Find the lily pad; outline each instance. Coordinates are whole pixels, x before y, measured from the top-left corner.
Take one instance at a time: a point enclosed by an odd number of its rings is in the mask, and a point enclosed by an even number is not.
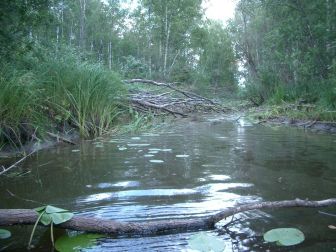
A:
[[[11,232],[5,229],[0,229],[0,239],[6,239],[10,237],[11,236]]]
[[[60,237],[60,238],[56,240],[55,247],[57,251],[62,252],[79,251],[95,246],[97,243],[97,239],[105,236],[98,234],[78,234],[80,235],[69,237],[68,235],[64,235]]]
[[[264,240],[267,242],[276,242],[277,245],[282,246],[290,246],[299,244],[303,242],[305,238],[303,233],[298,229],[294,228],[276,228],[278,229],[274,229],[267,231],[264,235]]]
[[[214,252],[220,252],[224,251],[225,247],[225,243],[224,240],[209,234],[205,232],[202,232],[191,236],[188,242],[189,247],[193,250],[195,250],[203,252],[213,251]]]

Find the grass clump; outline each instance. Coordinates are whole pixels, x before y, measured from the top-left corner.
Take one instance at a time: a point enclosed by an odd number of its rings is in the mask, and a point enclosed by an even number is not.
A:
[[[77,129],[82,137],[95,137],[109,132],[118,120],[118,114],[128,111],[128,105],[124,98],[126,91],[118,75],[100,65],[82,61],[72,53],[56,57],[45,55],[41,57],[26,57],[19,66],[14,67],[9,64],[3,64],[0,73],[0,147],[9,145],[19,147],[32,140],[43,138],[45,130],[65,132],[73,128]]]
[[[41,121],[43,121],[43,116],[38,111],[40,101],[35,88],[36,81],[33,74],[31,72],[23,71],[25,72],[12,70],[8,65],[2,65],[0,72],[0,147],[9,144],[13,146],[19,146],[37,136],[40,131],[38,129],[41,125]]]
[[[44,103],[50,118],[54,118],[58,124],[67,124],[78,129],[82,137],[98,136],[104,134],[109,130],[121,111],[122,96],[126,93],[122,85],[121,81],[116,74],[103,68],[100,65],[69,61],[72,62],[52,60],[47,62],[38,70],[42,80],[40,84],[43,96],[45,96]]]

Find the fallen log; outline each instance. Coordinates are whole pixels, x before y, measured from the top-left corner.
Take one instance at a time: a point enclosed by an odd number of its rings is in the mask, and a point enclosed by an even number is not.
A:
[[[175,232],[182,232],[214,229],[216,223],[225,218],[241,212],[259,209],[272,209],[294,207],[305,207],[309,208],[316,207],[324,207],[334,205],[336,205],[336,198],[322,200],[318,201],[301,200],[301,199],[267,202],[249,204],[228,208],[218,213],[205,217],[194,219],[174,219],[156,221],[136,222],[121,222],[117,221],[76,215],[70,220],[56,226],[61,228],[82,231],[120,235],[151,235]],[[35,223],[38,217],[37,213],[31,209],[0,209],[0,226],[23,225],[31,225]]]

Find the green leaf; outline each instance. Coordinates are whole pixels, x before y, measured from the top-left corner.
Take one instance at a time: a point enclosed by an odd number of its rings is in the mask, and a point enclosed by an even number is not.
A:
[[[46,206],[44,206],[33,209],[39,213],[37,214],[43,214],[40,220],[40,222],[44,224],[45,225],[50,225],[52,221],[55,225],[65,222],[69,220],[75,215],[67,210],[48,205]]]
[[[49,214],[45,213],[43,213],[42,218],[41,216],[40,222],[45,225],[50,225],[52,220]]]
[[[6,239],[10,237],[11,236],[11,232],[5,229],[0,229],[0,239]]]
[[[305,238],[303,233],[299,230],[295,228],[276,228],[278,229],[274,229],[270,230],[264,234],[264,240],[267,242],[276,242],[277,245],[282,246],[290,246],[299,244],[303,242]]]
[[[54,224],[60,224],[69,220],[74,216],[74,214],[69,212],[65,212],[61,213],[54,213],[50,214],[50,216]]]
[[[60,252],[80,251],[83,249],[92,247],[96,245],[97,243],[97,239],[105,236],[98,234],[81,234],[76,236],[70,237],[66,235],[61,236],[56,242],[55,245],[56,250]]]
[[[50,214],[53,213],[68,212],[68,210],[63,209],[48,205],[46,207],[46,213]]]
[[[205,232],[202,232],[191,236],[188,242],[188,244],[191,249],[203,252],[213,251],[214,252],[220,252],[224,251],[225,247],[225,243],[224,240],[209,234]]]
[[[33,209],[40,214],[44,211],[45,211],[45,210],[47,206],[43,206]]]

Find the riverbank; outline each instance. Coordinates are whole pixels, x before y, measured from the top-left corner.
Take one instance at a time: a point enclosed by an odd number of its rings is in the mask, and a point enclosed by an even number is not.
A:
[[[238,119],[243,116],[247,118],[254,124],[263,124],[272,126],[279,125],[302,128],[302,129],[317,132],[324,132],[336,134],[336,120],[333,115],[334,111],[323,111],[319,108],[318,110],[314,105],[297,105],[293,104],[277,105],[265,105],[257,107],[251,105],[248,101],[233,99],[219,102],[216,111],[203,111],[195,112],[194,110],[178,109],[187,115],[188,120],[195,121],[200,121],[204,113],[206,114],[213,113],[219,113],[232,115],[236,114]],[[61,131],[55,131],[55,128],[45,132],[43,139],[36,138],[22,145],[14,147],[10,145],[4,146],[0,152],[0,158],[10,158],[25,155],[32,152],[36,152],[42,149],[50,148],[56,145],[66,145],[70,144],[75,145],[79,143],[83,139],[78,128],[74,127],[69,127],[65,130]],[[175,117],[171,115],[158,116],[149,112],[140,114],[139,112],[131,114],[128,119],[123,119],[116,125],[105,132],[105,134],[114,135],[121,135],[128,132],[133,132],[146,129],[150,129],[162,123],[170,123]],[[321,120],[327,118],[328,113],[331,121]]]
[[[301,128],[305,130],[309,130],[319,132],[336,133],[336,111],[327,110],[314,104],[294,104],[284,103],[280,105],[265,105],[257,107],[251,107],[247,109],[243,109],[245,116],[249,118],[252,121],[257,124],[282,125]]]

